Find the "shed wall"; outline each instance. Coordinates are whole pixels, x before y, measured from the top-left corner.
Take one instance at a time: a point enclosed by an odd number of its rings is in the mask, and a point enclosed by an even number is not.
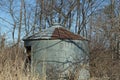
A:
[[[58,71],[60,70],[64,74],[68,71],[66,70],[67,68],[71,67],[70,65],[72,65],[72,68],[74,68],[73,64],[79,63],[81,65],[84,63],[86,64],[87,67],[89,63],[88,63],[88,57],[89,57],[88,41],[82,41],[82,40],[38,40],[38,41],[30,41],[30,42],[25,42],[25,46],[30,46],[30,45],[33,45],[31,46],[32,48],[31,56],[32,56],[32,67],[34,67],[35,68],[35,71],[39,72],[40,74],[47,74],[48,68],[50,68],[50,67],[54,67],[54,70],[55,68],[58,69]],[[82,73],[80,72],[80,74],[84,73],[85,70],[87,70],[87,69],[84,69],[84,71],[82,71]],[[85,74],[84,77],[86,77],[87,78],[87,76]],[[86,74],[88,73],[88,70]],[[83,75],[80,78],[82,77],[83,78]],[[83,70],[83,69],[80,69]],[[89,75],[88,75],[89,76]],[[81,79],[80,79],[81,80]]]

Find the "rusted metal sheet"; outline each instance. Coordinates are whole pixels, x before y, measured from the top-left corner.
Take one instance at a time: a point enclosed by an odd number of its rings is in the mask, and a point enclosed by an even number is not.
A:
[[[61,27],[59,28],[55,28],[55,29],[51,37],[51,39],[65,39],[78,40],[86,40],[84,38],[79,35],[73,33]]]

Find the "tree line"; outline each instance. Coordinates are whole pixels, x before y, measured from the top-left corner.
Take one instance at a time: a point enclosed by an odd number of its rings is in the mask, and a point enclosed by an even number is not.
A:
[[[105,48],[109,48],[116,52],[115,53],[119,54],[120,44],[120,1],[118,0],[30,0],[32,1],[26,0],[0,0],[0,11],[1,11],[9,15],[8,19],[4,18],[4,16],[0,16],[0,20],[1,20],[10,25],[10,31],[13,43],[17,42],[19,46],[19,44],[21,41],[21,36],[24,35],[26,36],[32,34],[36,33],[42,30],[42,29],[46,29],[52,25],[55,22],[61,23],[64,27],[71,31],[75,33],[83,36],[89,40],[91,41],[91,42],[90,46],[94,47],[95,46],[99,44],[105,45],[104,46]],[[15,41],[15,36],[17,36],[17,41]]]

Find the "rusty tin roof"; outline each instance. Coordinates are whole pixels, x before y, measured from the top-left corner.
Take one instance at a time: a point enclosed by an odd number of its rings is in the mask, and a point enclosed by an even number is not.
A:
[[[73,33],[65,29],[64,27],[60,26],[53,26],[40,32],[33,35],[24,37],[23,39],[24,41],[27,40],[52,40],[61,39],[65,39],[78,40],[87,40],[85,39],[79,35]]]

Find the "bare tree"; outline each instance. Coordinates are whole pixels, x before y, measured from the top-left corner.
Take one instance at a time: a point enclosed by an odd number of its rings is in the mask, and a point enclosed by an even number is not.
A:
[[[0,47],[2,50],[5,46],[5,34],[1,35],[0,36]]]
[[[35,6],[30,4],[33,4],[25,1],[25,0],[16,1],[18,0],[7,0],[3,1],[0,1],[0,2],[2,6],[0,6],[0,10],[7,14],[8,15],[9,15],[11,16],[7,18],[9,19],[5,19],[3,15],[3,17],[0,17],[0,19],[9,24],[11,25],[9,27],[12,31],[11,30],[12,34],[13,43],[17,43],[19,44],[21,40],[21,34],[22,36],[24,32],[25,34],[26,35],[31,34],[33,27],[34,24],[31,22],[33,22],[35,18],[33,18],[34,16],[34,9],[32,9],[36,7]],[[17,36],[16,38],[14,37]]]

